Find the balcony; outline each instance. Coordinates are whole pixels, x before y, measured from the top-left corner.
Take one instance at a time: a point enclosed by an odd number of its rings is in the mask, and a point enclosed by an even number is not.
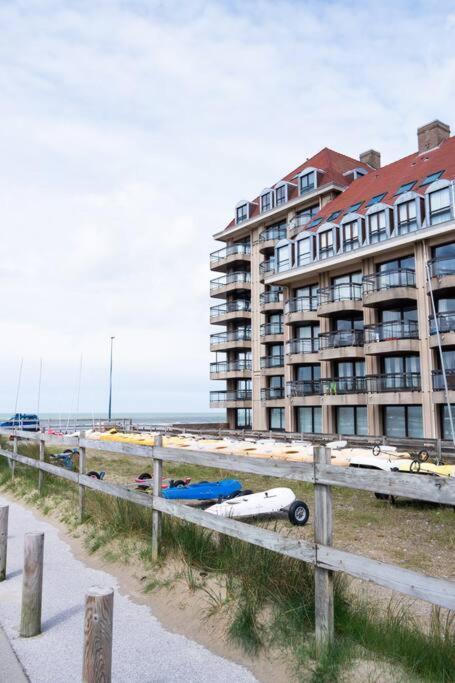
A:
[[[319,289],[318,296],[318,315],[323,316],[328,316],[335,313],[350,312],[361,312],[363,308],[362,297],[362,285],[355,283],[344,283],[325,288]]]
[[[271,401],[284,399],[285,396],[284,387],[270,387],[261,389],[261,401]]]
[[[211,253],[210,256],[210,266],[211,270],[221,272],[233,267],[233,265],[250,262],[251,256],[251,248],[249,243],[236,243]]]
[[[364,342],[364,335],[363,330],[357,330],[352,329],[348,330],[340,330],[319,334],[320,344],[320,360],[328,360],[348,358],[364,358],[363,346]]]
[[[428,267],[431,279],[431,285],[433,290],[442,290],[451,288],[455,288],[455,257],[441,257],[430,260],[428,263]]]
[[[210,349],[213,351],[222,351],[234,349],[251,349],[251,328],[241,329],[212,334],[210,337]]]
[[[259,249],[261,253],[263,253],[270,249],[274,249],[276,242],[283,239],[286,239],[287,235],[287,231],[286,226],[280,227],[273,227],[267,228],[259,234]]]
[[[391,354],[403,352],[419,352],[419,330],[417,321],[397,320],[365,326],[365,353],[370,355],[379,354]]]
[[[211,324],[224,324],[229,321],[240,319],[251,319],[251,304],[249,300],[238,300],[210,307],[210,320]]]
[[[326,396],[332,396],[350,394],[367,393],[367,387],[366,378],[363,376],[351,376],[353,377],[327,378],[321,380],[322,392]]]
[[[288,362],[293,364],[300,363],[304,363],[317,362],[319,359],[319,350],[320,348],[319,337],[315,337],[313,338],[301,338],[288,341],[286,345],[286,353],[289,357]]]
[[[318,395],[318,397],[321,393],[321,380],[296,380],[294,381],[287,382],[287,396],[291,398]]]
[[[402,373],[396,373],[373,375],[366,377],[368,393],[400,392],[407,391],[421,391],[421,373],[413,372],[404,372]]]
[[[250,390],[236,390],[232,391],[210,391],[210,403],[211,407],[251,407],[252,391]]]
[[[260,326],[260,335],[262,343],[281,342],[283,339],[283,334],[284,330],[283,323],[275,322],[265,323]]]
[[[282,291],[268,290],[260,294],[259,300],[261,312],[276,311],[281,311],[283,308],[283,295]]]
[[[290,298],[285,302],[284,311],[286,324],[291,324],[295,322],[308,321],[313,321],[317,320],[317,308],[318,304],[317,297],[305,296]]]
[[[243,360],[229,361],[225,361],[215,362],[210,364],[210,379],[216,379],[247,378],[251,377],[252,363],[251,359],[241,359]]]
[[[278,355],[264,356],[260,358],[260,366],[263,371],[263,374],[281,374],[275,370],[283,368],[284,364],[284,354],[282,355]]]
[[[271,274],[275,272],[275,258],[270,258],[265,260],[259,264],[259,278],[262,283],[266,275]]]
[[[445,386],[442,370],[436,370],[432,372],[433,401],[436,403],[446,403]],[[455,369],[446,369],[445,373],[447,384],[447,389],[449,393],[449,401],[451,404],[455,403]]]
[[[249,272],[243,271],[229,273],[225,275],[211,280],[210,285],[210,296],[215,297],[224,298],[225,294],[232,291],[247,290],[251,290],[251,276]]]
[[[435,347],[438,345],[438,340],[437,329],[439,329],[441,345],[445,346],[450,345],[450,346],[455,345],[455,311],[449,311],[451,312],[437,313],[436,318],[433,316],[429,316],[430,340],[429,339],[430,346]]]
[[[384,272],[365,275],[363,278],[363,302],[365,306],[373,307],[390,301],[394,301],[398,304],[416,300],[417,296],[416,287],[415,270],[404,268]]]

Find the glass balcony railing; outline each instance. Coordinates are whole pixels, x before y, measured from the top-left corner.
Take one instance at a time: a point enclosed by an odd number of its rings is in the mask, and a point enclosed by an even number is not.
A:
[[[252,390],[236,390],[232,391],[210,391],[210,403],[230,402],[239,401],[251,401],[252,395]]]
[[[282,291],[269,290],[271,291],[266,291],[260,294],[260,306],[273,303],[278,303],[283,301],[283,295]]]
[[[432,378],[433,390],[437,391],[441,391],[445,390],[445,386],[443,374],[442,370],[436,370],[432,372]],[[455,390],[455,369],[446,369],[445,374],[446,374],[447,386],[448,390],[451,391]]]
[[[260,360],[260,364],[261,368],[265,369],[270,368],[283,367],[284,363],[284,355],[273,355],[269,356],[263,356]]]
[[[287,393],[288,397],[298,397],[312,395],[319,395],[321,392],[321,380],[294,380],[296,381],[287,382]]]
[[[286,314],[298,312],[313,311],[317,310],[318,301],[316,296],[302,296],[289,299],[285,302],[285,306],[284,310]]]
[[[326,304],[344,301],[361,300],[362,298],[362,285],[355,283],[343,283],[324,288],[319,289],[318,298],[319,306]]]
[[[365,294],[401,287],[411,287],[415,288],[416,284],[415,275],[415,270],[404,268],[384,272],[365,275],[363,278],[363,293]]]
[[[455,275],[455,257],[440,257],[430,260],[428,263],[429,268],[431,277],[442,277],[450,275]]]
[[[285,395],[284,391],[284,387],[268,387],[270,388],[261,389],[261,400],[267,400],[282,399]]]
[[[419,331],[417,321],[408,320],[397,320],[395,321],[385,322],[378,324],[369,325],[365,326],[365,343],[371,343],[404,339],[419,339]]]
[[[229,313],[237,312],[241,311],[246,312],[251,312],[251,302],[247,300],[238,300],[226,303],[210,307],[210,319],[225,315]]]
[[[259,237],[259,241],[263,242],[271,240],[279,240],[286,239],[287,233],[286,225],[281,227],[271,227],[266,229],[260,233]]]
[[[261,325],[260,330],[260,336],[263,337],[269,335],[278,335],[283,334],[284,330],[283,323],[275,322],[267,323]]]
[[[455,311],[449,311],[451,312],[437,313],[436,320],[434,316],[429,316],[430,335],[433,335],[437,333],[437,329],[438,327],[441,334],[444,333],[455,332]]]
[[[236,243],[238,244],[233,244],[219,250],[215,251],[210,254],[210,264],[216,264],[233,255],[251,255],[251,248],[249,243]]]
[[[215,333],[210,336],[210,341],[212,345],[238,341],[251,341],[251,328],[246,329],[241,329],[227,332]]]
[[[210,364],[210,373],[212,374],[232,372],[251,371],[252,367],[252,363],[251,359],[240,359],[242,360],[230,361],[223,361],[215,362]]]
[[[341,330],[325,333],[321,333],[319,336],[321,350],[328,349],[332,349],[355,346],[356,347],[363,346],[364,342],[364,334],[363,330],[354,330]]]
[[[251,276],[249,272],[239,271],[241,272],[236,272],[227,274],[211,280],[210,283],[210,291],[213,292],[213,291],[224,287],[228,285],[238,283],[239,285],[251,282]]]
[[[294,339],[287,342],[286,347],[286,353],[290,355],[297,354],[307,354],[314,353],[318,352],[320,348],[320,344],[319,337],[312,338],[308,338]]]

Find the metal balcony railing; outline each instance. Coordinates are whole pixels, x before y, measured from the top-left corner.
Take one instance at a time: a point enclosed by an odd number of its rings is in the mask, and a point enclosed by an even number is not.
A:
[[[269,290],[271,291],[266,291],[260,294],[260,304],[261,306],[266,304],[282,302],[283,300],[283,295],[282,291]]]
[[[371,343],[404,339],[419,339],[419,331],[417,321],[396,320],[396,321],[385,322],[378,324],[369,325],[365,326],[365,343]]]
[[[276,335],[283,334],[284,330],[283,323],[275,322],[265,323],[260,326],[260,336],[263,337],[269,335]]]
[[[275,271],[275,260],[276,259],[272,258],[271,259],[267,259],[263,261],[263,262],[259,264],[259,270],[261,274],[272,273],[276,272]]]
[[[317,310],[318,301],[317,296],[300,296],[289,299],[285,302],[284,312],[287,314],[298,312],[313,311]]]
[[[287,342],[286,347],[286,353],[290,355],[297,354],[305,354],[314,353],[318,352],[320,348],[320,344],[319,337],[315,337],[309,338],[294,339]]]
[[[211,344],[219,344],[228,342],[233,341],[251,341],[251,328],[246,329],[241,329],[228,332],[224,332],[212,334],[210,337]]]
[[[329,378],[321,380],[322,392],[325,395],[353,394],[360,393],[364,393],[367,391],[366,380],[365,376],[351,376],[353,377]]]
[[[284,391],[284,387],[268,387],[270,388],[261,389],[261,401],[267,400],[282,399],[285,395]]]
[[[455,331],[455,311],[449,311],[451,312],[438,313],[436,316],[436,321],[433,315],[429,316],[429,320],[430,332],[431,335],[436,334],[438,325],[440,333],[446,333]]]
[[[348,347],[352,346],[357,347],[363,346],[364,342],[364,334],[363,330],[342,330],[325,333],[321,333],[319,336],[320,342],[320,350]]]
[[[421,374],[416,372],[403,372],[401,373],[394,373],[374,375],[366,377],[368,391],[371,393],[379,393],[391,391],[421,391]]]
[[[319,395],[321,392],[321,380],[294,380],[296,381],[287,382],[287,393],[288,397],[298,397],[310,395]]]
[[[431,277],[441,277],[455,274],[455,257],[439,257],[431,260],[428,263],[429,268]]]
[[[378,273],[368,274],[363,277],[363,291],[364,295],[373,292],[392,289],[398,287],[411,287],[415,288],[416,284],[415,275],[415,270],[404,268]]]
[[[265,356],[261,357],[260,361],[260,365],[262,369],[281,367],[284,365],[284,355],[272,355],[270,356]]]
[[[432,380],[433,390],[439,391],[445,390],[443,375],[442,370],[436,370],[432,372]],[[455,390],[455,369],[446,369],[445,373],[449,390]]]
[[[247,300],[238,300],[226,303],[210,307],[210,319],[215,318],[230,313],[242,311],[247,312],[251,312],[251,302]]]
[[[287,235],[287,230],[285,225],[281,227],[271,227],[266,229],[260,233],[259,238],[260,241],[279,240],[285,239]]]
[[[251,248],[249,243],[237,243],[213,252],[210,255],[210,264],[216,264],[232,255],[251,255]]]
[[[220,402],[243,401],[251,401],[252,395],[252,390],[236,390],[232,391],[210,391],[210,403]]]
[[[343,301],[358,300],[359,302],[362,298],[362,285],[357,283],[343,283],[324,288],[319,289],[318,296],[318,302],[319,306],[326,304]]]
[[[242,271],[238,272],[230,273],[211,280],[210,283],[210,291],[212,292],[228,285],[238,283],[238,284],[251,283],[251,276],[249,272]]]
[[[212,374],[229,372],[242,371],[251,371],[252,367],[252,363],[251,359],[240,359],[242,360],[230,361],[223,361],[215,362],[210,364],[210,373]]]

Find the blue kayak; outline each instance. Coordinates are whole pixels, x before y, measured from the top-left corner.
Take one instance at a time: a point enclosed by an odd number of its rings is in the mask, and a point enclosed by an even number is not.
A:
[[[241,490],[241,484],[238,480],[226,479],[215,482],[209,482],[205,481],[197,483],[189,484],[185,486],[172,487],[162,490],[162,496],[167,499],[205,500],[224,499]]]

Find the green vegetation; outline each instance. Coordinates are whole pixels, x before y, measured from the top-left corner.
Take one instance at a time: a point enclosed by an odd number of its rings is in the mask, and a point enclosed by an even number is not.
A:
[[[75,533],[82,533],[89,552],[102,551],[106,560],[127,562],[139,559],[144,571],[144,593],[165,587],[172,588],[175,577],[160,578],[160,572],[176,559],[183,568],[181,575],[191,591],[203,591],[207,605],[206,616],[220,616],[227,624],[227,637],[253,655],[272,647],[281,650],[292,664],[295,680],[329,682],[339,681],[357,660],[366,660],[392,666],[397,674],[395,680],[430,681],[448,683],[455,681],[455,616],[435,610],[427,633],[409,611],[399,603],[384,610],[353,596],[346,579],[337,575],[335,583],[335,612],[336,638],[332,647],[316,663],[314,649],[314,573],[309,565],[243,542],[164,516],[160,561],[157,566],[152,563],[150,552],[151,513],[148,509],[91,491],[86,494],[87,520],[81,527],[77,522],[77,488],[69,482],[46,475],[42,497],[36,491],[38,473],[18,464],[13,482],[7,462],[0,456],[0,487],[39,507],[44,514],[55,510]],[[359,527],[371,523],[375,505],[387,517],[393,508],[368,498],[371,508],[362,510],[354,517],[352,491],[343,496],[337,491],[343,514]],[[145,466],[116,456],[108,462],[97,454],[90,461],[90,468],[113,470],[126,481]],[[197,479],[224,476],[219,472],[195,467],[172,465],[166,475],[178,477],[189,475]],[[438,526],[445,517],[445,511],[426,507],[428,516],[436,517],[437,533],[442,533]],[[37,458],[37,448],[32,445],[20,444],[20,452]],[[284,533],[295,532],[276,520],[266,526]],[[259,489],[258,478],[241,476],[246,486]],[[300,494],[308,500],[310,496],[305,484]],[[454,542],[446,533],[445,542]],[[271,486],[269,479],[261,485]]]

